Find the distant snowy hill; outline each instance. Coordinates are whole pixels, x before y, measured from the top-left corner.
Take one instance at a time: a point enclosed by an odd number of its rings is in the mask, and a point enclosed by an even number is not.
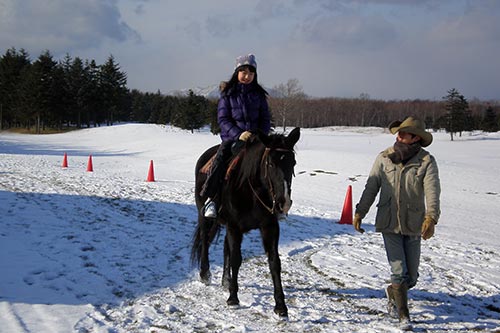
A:
[[[199,96],[203,96],[209,99],[219,99],[219,84],[214,84],[206,87],[197,87],[178,90],[170,91],[172,92],[167,93],[168,95],[181,96],[187,96],[190,90],[192,90],[194,94]],[[266,87],[264,87],[271,97],[279,97],[280,94],[274,89]]]
[[[192,90],[194,94],[199,96],[203,96],[209,99],[218,99],[219,97],[219,86],[218,84],[214,84],[206,87],[198,87],[182,89],[169,92],[168,95],[181,96],[187,96],[189,95],[189,91]]]

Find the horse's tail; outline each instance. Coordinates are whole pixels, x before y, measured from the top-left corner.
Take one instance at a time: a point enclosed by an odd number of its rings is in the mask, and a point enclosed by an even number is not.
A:
[[[219,235],[221,229],[221,225],[214,219],[209,219],[199,216],[199,221],[194,233],[192,240],[191,255],[191,261],[192,265],[198,265],[200,262],[204,239],[208,242],[204,245],[208,248],[214,239],[215,237]],[[203,237],[205,233],[206,237]]]

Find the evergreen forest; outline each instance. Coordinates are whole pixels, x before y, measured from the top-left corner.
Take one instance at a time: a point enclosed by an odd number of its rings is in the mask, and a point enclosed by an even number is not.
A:
[[[219,131],[216,118],[217,101],[196,94],[191,90],[185,95],[167,95],[160,92],[145,92],[127,88],[127,74],[111,54],[102,65],[95,61],[67,55],[58,61],[47,49],[33,61],[24,49],[9,48],[0,58],[0,130],[13,130],[31,133],[46,133],[125,122],[168,124],[193,131],[209,124],[214,135]],[[269,90],[269,104],[275,128],[285,130],[289,127],[360,126],[386,127],[392,120],[413,116],[423,119],[429,128],[446,130],[452,139],[464,131],[479,130],[494,132],[500,129],[500,100],[484,101],[476,99],[469,100],[454,88],[437,95],[443,95],[442,100],[375,100],[365,93],[356,98],[340,98],[336,97],[320,98],[309,97],[303,91],[297,79],[292,79]]]

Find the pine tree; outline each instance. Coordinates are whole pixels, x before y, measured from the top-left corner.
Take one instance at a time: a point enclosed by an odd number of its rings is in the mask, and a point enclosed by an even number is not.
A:
[[[91,123],[95,126],[99,126],[104,119],[102,115],[104,95],[101,88],[100,67],[96,63],[94,59],[90,61],[86,60],[84,70],[85,76],[83,89],[86,100],[83,118],[89,128]]]
[[[44,51],[33,64],[24,68],[21,77],[21,83],[19,88],[21,106],[19,112],[23,124],[29,129],[34,125],[37,133],[41,133],[42,127],[46,126],[48,122],[55,120],[55,112],[58,108],[58,102],[57,81],[59,77],[56,72],[57,65],[49,51]]]
[[[48,50],[39,56],[37,60],[33,64],[31,69],[32,73],[30,77],[31,81],[29,84],[33,89],[31,92],[27,90],[24,91],[28,99],[32,100],[30,104],[35,108],[28,110],[30,109],[25,110],[32,115],[32,119],[35,121],[36,133],[40,133],[42,128],[51,117],[50,112],[57,108],[56,105],[59,102],[57,93],[58,87],[56,68],[57,64]]]
[[[128,93],[126,86],[127,82],[127,78],[126,73],[120,71],[119,64],[115,63],[114,57],[111,55],[106,62],[106,63],[101,66],[100,71],[100,79],[101,89],[104,97],[103,101],[106,112],[106,120],[108,125],[112,125],[116,116],[123,119],[124,115],[122,111],[124,111],[123,107],[125,100],[125,98]]]
[[[140,92],[140,91],[136,89],[133,89],[130,91],[131,105],[129,120],[139,122],[144,122],[147,118],[145,115],[145,109],[143,104],[144,102],[144,94]]]
[[[193,91],[189,89],[189,93],[188,97],[182,99],[179,107],[177,112],[173,115],[172,121],[173,125],[177,126],[181,128],[190,130],[193,132],[194,129],[198,129],[205,125],[207,121],[207,117],[208,105],[207,100],[202,96],[195,95]]]
[[[61,131],[64,123],[70,121],[70,110],[71,110],[68,106],[68,101],[64,87],[65,85],[65,78],[64,71],[62,66],[59,62],[52,71],[53,79],[52,84],[50,88],[50,106],[47,111],[48,117],[46,124],[53,128],[57,128]]]
[[[20,119],[21,100],[20,95],[20,86],[22,82],[22,74],[31,64],[28,53],[22,48],[19,52],[14,48],[9,48],[6,52],[0,59],[0,130],[5,128],[14,126]]]
[[[82,115],[84,114],[87,101],[88,92],[86,88],[88,84],[88,79],[83,60],[77,56],[74,60],[67,54],[61,65],[62,65],[64,76],[64,83],[63,88],[65,95],[62,100],[66,109],[67,120],[69,126],[71,123],[76,124],[77,128],[81,128],[82,124]]]
[[[471,120],[469,106],[467,101],[464,96],[459,93],[454,87],[453,89],[449,90],[447,96],[443,97],[446,101],[445,107],[446,111],[446,117],[445,130],[450,133],[452,142],[454,133],[460,133],[460,136],[462,131],[466,130],[472,126],[470,123]]]
[[[484,112],[484,116],[482,122],[482,130],[484,131],[491,132],[495,132],[499,131],[499,120],[496,111],[492,108],[491,104],[490,106],[488,106]]]

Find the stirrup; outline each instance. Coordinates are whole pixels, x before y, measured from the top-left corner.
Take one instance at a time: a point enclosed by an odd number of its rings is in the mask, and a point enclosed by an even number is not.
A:
[[[209,218],[216,218],[217,216],[217,208],[215,202],[214,202],[210,200],[210,201],[207,202],[203,208],[203,213],[204,217]]]

